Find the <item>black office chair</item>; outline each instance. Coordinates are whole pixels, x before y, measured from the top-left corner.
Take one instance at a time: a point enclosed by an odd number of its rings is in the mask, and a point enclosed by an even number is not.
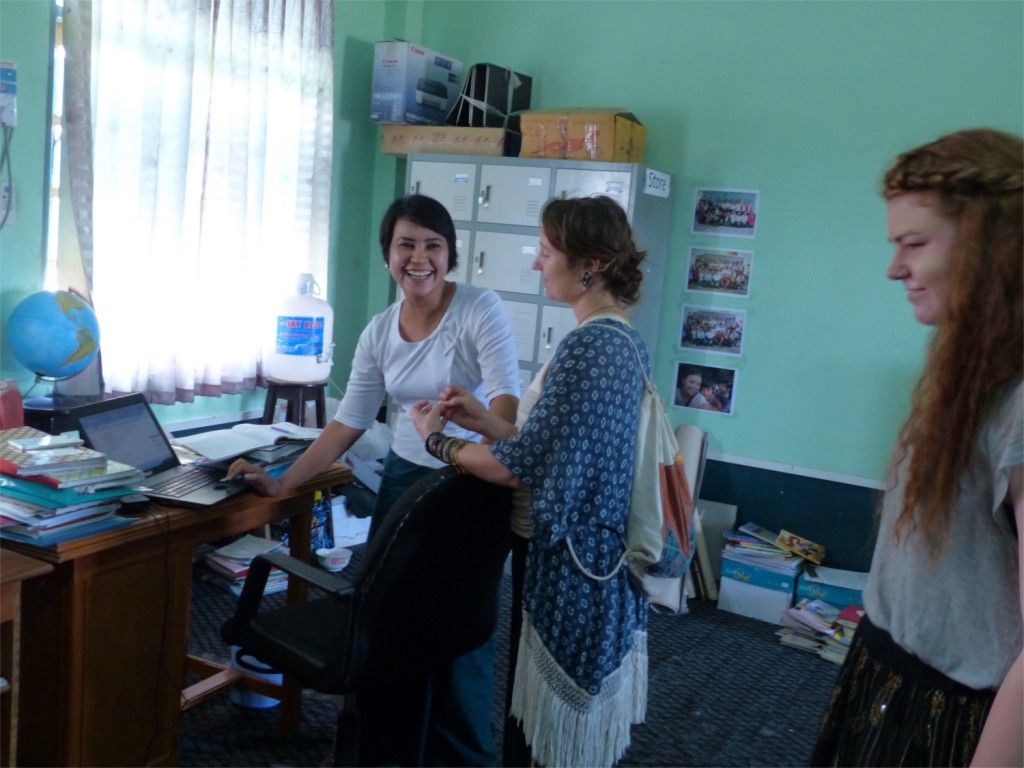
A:
[[[479,647],[492,635],[497,621],[499,584],[509,543],[510,490],[459,473],[451,466],[424,476],[398,500],[368,546],[354,576],[334,574],[280,553],[263,554],[253,561],[234,615],[221,628],[222,639],[278,671],[294,678],[304,687],[332,694],[355,693],[378,673],[393,676],[403,668],[414,668],[449,660]],[[277,567],[326,595],[303,603],[259,611],[270,568]]]

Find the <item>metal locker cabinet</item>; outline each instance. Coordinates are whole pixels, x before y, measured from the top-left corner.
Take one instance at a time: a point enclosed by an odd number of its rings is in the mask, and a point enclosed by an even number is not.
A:
[[[524,380],[528,381],[557,348],[557,344],[577,323],[566,304],[547,300],[538,274],[531,267],[540,236],[539,220],[542,207],[549,198],[606,194],[619,202],[627,212],[639,249],[647,251],[640,302],[631,310],[632,321],[645,340],[653,358],[657,348],[671,209],[670,177],[639,164],[428,154],[411,154],[407,160],[406,189],[435,197],[446,205],[459,226],[472,232],[468,239],[472,248],[459,256],[471,259],[467,282],[495,289],[504,301],[512,323]]]

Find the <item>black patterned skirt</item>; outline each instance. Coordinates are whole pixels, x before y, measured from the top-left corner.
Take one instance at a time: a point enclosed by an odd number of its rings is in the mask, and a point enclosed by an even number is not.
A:
[[[888,633],[874,626],[865,616],[860,623],[828,706],[811,760],[812,766],[968,766],[977,746],[981,731],[995,695],[995,690],[976,690],[954,681],[898,646]]]

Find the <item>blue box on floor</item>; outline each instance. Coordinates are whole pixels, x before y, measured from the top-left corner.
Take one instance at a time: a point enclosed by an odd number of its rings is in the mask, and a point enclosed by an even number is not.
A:
[[[822,600],[841,609],[849,605],[863,606],[863,588],[867,578],[867,573],[826,568],[818,566],[814,570],[813,576],[808,570],[801,574],[797,581],[796,592],[796,600],[803,598]]]
[[[781,573],[724,558],[722,562],[722,577],[718,601],[718,608],[767,622],[778,624],[783,613],[792,605],[797,575]]]

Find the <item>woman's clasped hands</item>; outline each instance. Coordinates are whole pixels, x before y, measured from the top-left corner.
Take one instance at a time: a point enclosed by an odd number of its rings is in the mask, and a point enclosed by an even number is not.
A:
[[[515,433],[515,426],[497,417],[469,391],[462,387],[452,384],[443,387],[435,404],[425,400],[415,403],[411,410],[412,420],[417,430],[424,439],[433,432],[441,432],[449,421],[464,429],[481,434],[485,441],[489,442],[507,437]]]

